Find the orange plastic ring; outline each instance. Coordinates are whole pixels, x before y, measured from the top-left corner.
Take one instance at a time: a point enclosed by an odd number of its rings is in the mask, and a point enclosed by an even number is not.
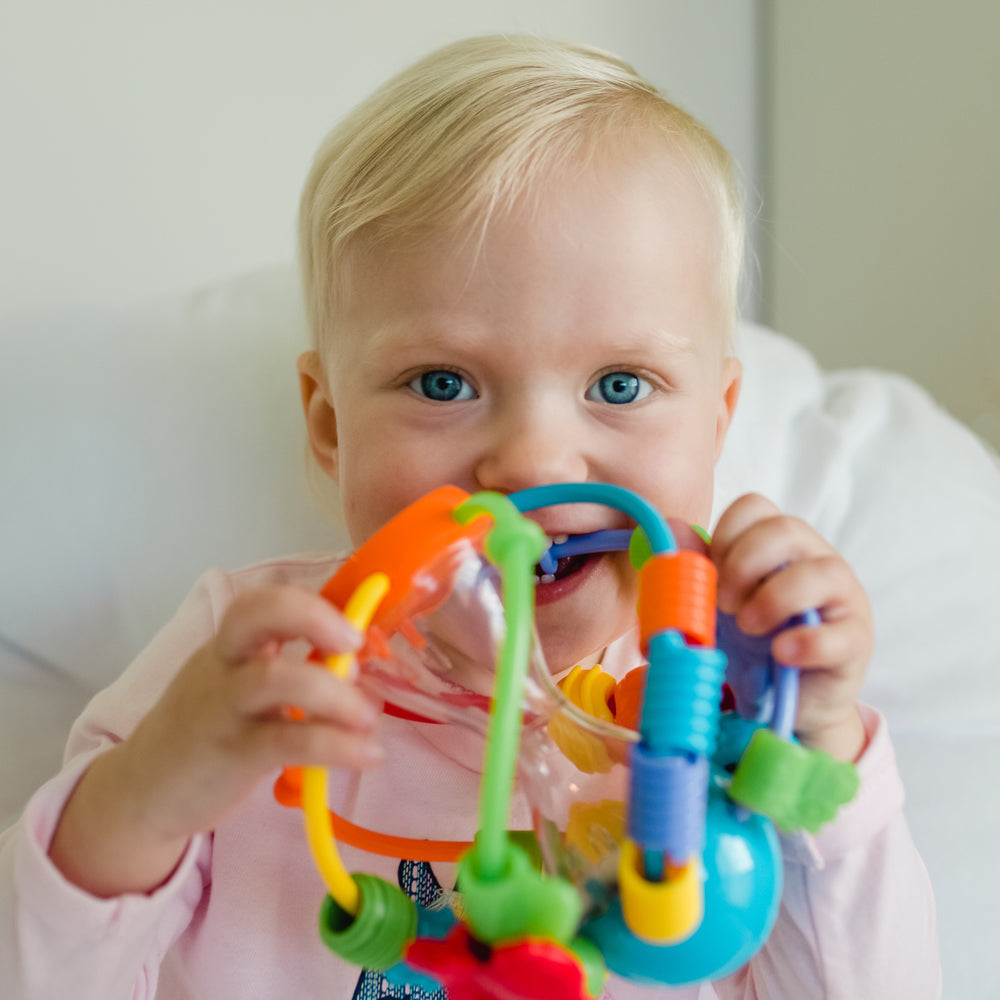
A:
[[[647,650],[650,637],[658,632],[670,629],[678,630],[689,643],[710,647],[715,646],[717,570],[707,555],[690,550],[680,550],[673,553],[655,555],[646,562],[640,571],[638,608],[642,649]]]

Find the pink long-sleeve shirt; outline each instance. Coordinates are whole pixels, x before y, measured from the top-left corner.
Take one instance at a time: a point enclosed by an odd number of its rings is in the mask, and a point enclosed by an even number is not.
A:
[[[18,823],[0,836],[0,996],[7,1000],[120,1000],[155,997],[159,1000],[256,1000],[398,996],[376,973],[364,973],[331,954],[319,940],[316,916],[325,892],[306,845],[300,812],[278,806],[266,781],[213,834],[195,836],[170,880],[150,894],[97,899],[66,881],[46,855],[66,799],[93,758],[130,733],[192,653],[210,638],[234,595],[249,589],[286,583],[317,590],[336,568],[336,560],[300,558],[273,561],[234,573],[208,572],[173,619],[116,682],[94,699],[72,729],[63,770],[34,795]],[[782,836],[785,882],[780,914],[768,942],[745,968],[712,986],[652,990],[610,975],[603,995],[614,1000],[640,1000],[645,996],[688,998],[864,998],[921,1000],[940,997],[940,971],[932,890],[902,814],[903,791],[884,721],[875,711],[862,710],[869,743],[859,763],[861,793],[819,835]],[[432,726],[385,717],[381,736],[390,753],[385,766],[363,775],[341,773],[331,778],[330,807],[355,824],[402,836],[467,841],[475,831],[480,770],[459,727]],[[346,868],[410,882],[423,893],[449,881],[452,872],[435,865],[437,871],[340,845]],[[516,800],[512,826],[530,827],[527,802]]]

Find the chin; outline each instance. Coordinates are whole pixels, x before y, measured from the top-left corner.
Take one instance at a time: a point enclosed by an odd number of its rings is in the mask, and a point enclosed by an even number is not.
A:
[[[557,674],[601,653],[606,646],[628,632],[635,624],[636,594],[634,584],[634,573],[628,568],[628,584],[624,583],[620,569],[621,555],[596,557],[572,579],[537,587],[536,626],[544,655],[550,671]]]
[[[540,639],[546,666],[551,675],[558,677],[575,666],[582,664],[586,666],[600,663],[602,652],[611,640],[583,640],[578,634],[571,637],[560,636],[550,640]]]

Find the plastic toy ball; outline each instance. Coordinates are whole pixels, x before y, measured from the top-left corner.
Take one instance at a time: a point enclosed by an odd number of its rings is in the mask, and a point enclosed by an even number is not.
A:
[[[677,985],[720,979],[745,964],[766,943],[780,904],[782,865],[775,828],[815,830],[857,791],[854,768],[796,744],[792,732],[797,702],[797,670],[770,660],[770,637],[748,638],[715,609],[715,570],[707,556],[678,549],[664,518],[636,494],[606,484],[559,484],[505,496],[442,487],[399,514],[349,558],[321,591],[367,636],[359,655],[330,658],[326,668],[375,686],[391,712],[428,725],[461,725],[483,736],[478,834],[458,861],[463,914],[421,911],[399,888],[372,875],[347,873],[340,860],[335,837],[358,832],[329,813],[325,771],[286,769],[275,788],[279,801],[304,809],[307,839],[328,892],[320,917],[320,934],[329,948],[348,961],[430,989],[445,985],[452,1000],[476,1000],[483,996],[578,998],[598,996],[607,970],[641,983]],[[647,665],[617,679],[598,667],[577,667],[555,682],[533,637],[535,569],[548,574],[565,555],[628,549],[638,576],[638,651]],[[523,512],[564,503],[601,503],[625,513],[637,527],[550,540]],[[543,870],[539,872],[522,835],[507,830],[516,778],[529,798]],[[394,856],[398,838],[366,833],[357,843]],[[428,860],[451,858],[446,846],[430,841]],[[797,621],[818,622],[813,611]]]

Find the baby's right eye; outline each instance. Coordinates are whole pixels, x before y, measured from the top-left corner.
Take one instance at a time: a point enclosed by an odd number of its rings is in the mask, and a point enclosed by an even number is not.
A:
[[[445,369],[425,371],[407,384],[413,391],[433,401],[445,402],[471,400],[477,397],[476,391],[462,376],[453,371]]]

